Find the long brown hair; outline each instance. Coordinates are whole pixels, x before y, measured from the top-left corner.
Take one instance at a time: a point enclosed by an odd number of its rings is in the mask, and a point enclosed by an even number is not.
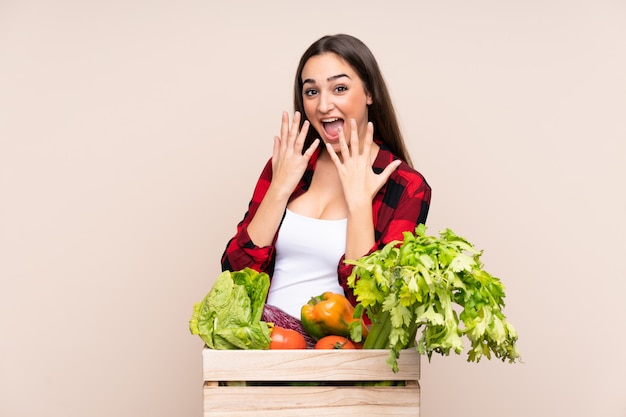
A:
[[[296,72],[294,86],[294,110],[305,116],[302,92],[303,84],[302,75],[303,67],[311,57],[325,53],[334,53],[348,63],[355,71],[361,79],[366,90],[372,96],[372,104],[368,106],[368,119],[373,123],[376,137],[380,138],[390,149],[392,153],[412,166],[412,162],[403,139],[389,92],[375,57],[368,47],[360,40],[350,35],[345,34],[326,35],[312,44],[304,53],[301,58]],[[304,149],[308,148],[314,139],[321,135],[311,126],[307,136]],[[303,117],[300,124],[304,122],[305,117]]]

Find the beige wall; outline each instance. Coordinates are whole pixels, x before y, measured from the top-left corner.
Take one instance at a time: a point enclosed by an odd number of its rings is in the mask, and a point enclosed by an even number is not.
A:
[[[416,164],[435,190],[428,224],[432,234],[448,226],[483,248],[486,267],[507,284],[507,316],[519,329],[524,364],[512,365],[494,361],[468,365],[463,357],[436,357],[423,368],[422,417],[626,416],[623,392],[626,271],[625,250],[624,144],[626,139],[626,4],[622,1],[470,1],[416,2],[174,1],[156,0],[72,1],[0,0],[0,415],[10,417],[201,416],[200,340],[186,329],[193,304],[204,296],[219,271],[219,257],[246,205],[260,169],[269,156],[282,109],[291,110],[291,82],[298,57],[309,43],[326,33],[347,32],[362,38],[377,55],[386,75]]]

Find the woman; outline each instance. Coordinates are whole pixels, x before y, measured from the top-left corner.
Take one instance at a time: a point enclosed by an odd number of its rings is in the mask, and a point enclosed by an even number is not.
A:
[[[426,221],[432,191],[421,174],[414,170],[403,140],[385,82],[373,54],[361,41],[349,35],[340,34],[323,37],[311,45],[302,56],[296,74],[294,86],[295,113],[291,122],[287,113],[283,113],[280,135],[275,137],[272,156],[266,165],[257,184],[246,214],[237,227],[237,233],[228,243],[222,258],[222,270],[239,270],[247,267],[269,273],[271,281],[267,304],[275,306],[300,319],[300,308],[312,297],[327,291],[343,293],[356,305],[356,300],[345,282],[353,267],[343,263],[347,259],[354,260],[380,248],[392,240],[402,239],[404,231],[413,231],[417,225]]]

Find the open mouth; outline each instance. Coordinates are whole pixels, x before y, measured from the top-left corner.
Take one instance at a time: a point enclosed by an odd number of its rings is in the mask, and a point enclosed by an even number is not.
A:
[[[338,140],[339,136],[338,130],[344,126],[344,120],[339,118],[330,118],[322,120],[322,125],[325,133],[328,140]]]

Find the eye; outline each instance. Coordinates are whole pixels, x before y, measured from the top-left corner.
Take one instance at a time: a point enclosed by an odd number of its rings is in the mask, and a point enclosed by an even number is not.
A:
[[[311,97],[317,94],[317,90],[315,89],[308,89],[304,91],[304,95],[310,97]]]
[[[340,93],[344,92],[348,90],[347,86],[343,85],[337,85],[339,86],[335,87],[335,91]]]

